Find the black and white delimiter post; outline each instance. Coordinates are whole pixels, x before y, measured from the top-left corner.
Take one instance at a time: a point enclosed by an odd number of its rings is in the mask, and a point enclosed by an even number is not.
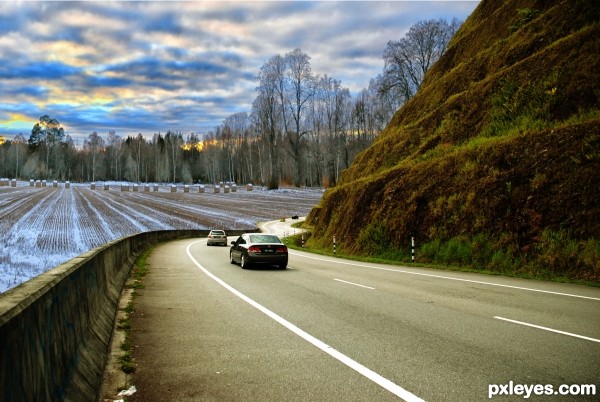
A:
[[[334,234],[333,239],[333,252],[335,256],[336,253],[336,239]]]

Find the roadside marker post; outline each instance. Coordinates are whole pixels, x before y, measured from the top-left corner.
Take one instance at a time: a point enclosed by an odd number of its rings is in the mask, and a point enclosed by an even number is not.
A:
[[[413,237],[411,237],[412,253],[412,261],[414,264],[415,260],[415,238]]]
[[[336,254],[336,239],[334,234],[333,239],[333,252],[335,256]]]

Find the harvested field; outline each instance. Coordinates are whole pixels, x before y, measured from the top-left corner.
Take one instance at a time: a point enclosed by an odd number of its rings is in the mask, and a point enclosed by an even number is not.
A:
[[[115,239],[146,231],[176,229],[250,229],[256,227],[257,222],[277,219],[294,215],[306,215],[320,200],[323,191],[319,189],[286,189],[274,191],[266,191],[255,187],[253,191],[242,189],[228,193],[214,193],[211,188],[200,194],[197,186],[190,186],[188,194],[181,185],[176,192],[171,192],[171,185],[159,186],[159,191],[145,191],[142,185],[138,191],[121,191],[120,183],[110,183],[110,190],[105,190],[99,185],[92,191],[90,184],[71,184],[69,189],[62,184],[57,187],[30,187],[28,182],[19,182],[16,187],[0,186],[0,292],[3,292],[76,256]]]

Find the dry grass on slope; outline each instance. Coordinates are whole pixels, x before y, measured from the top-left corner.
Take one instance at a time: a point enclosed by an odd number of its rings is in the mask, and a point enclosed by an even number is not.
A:
[[[412,235],[420,240],[422,260],[444,262],[511,271],[545,272],[545,276],[564,276],[600,282],[600,204],[598,200],[600,177],[600,31],[600,7],[587,1],[536,2],[515,0],[501,3],[484,0],[459,31],[445,56],[430,70],[419,93],[400,110],[374,145],[362,153],[344,174],[339,186],[328,191],[309,217],[317,232],[311,240],[316,246],[335,233],[347,252],[370,254],[384,252],[378,244],[384,242],[402,258]]]

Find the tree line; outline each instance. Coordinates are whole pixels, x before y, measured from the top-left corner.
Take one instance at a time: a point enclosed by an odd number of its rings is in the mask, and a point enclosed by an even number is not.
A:
[[[177,132],[155,133],[151,139],[140,134],[123,138],[111,130],[104,138],[96,132],[89,134],[81,148],[77,148],[56,119],[44,114],[35,125],[28,139],[22,134],[0,144],[0,176],[25,179],[40,178],[60,180],[82,181],[181,182],[185,183],[230,181],[262,184],[274,189],[285,183],[301,186],[331,186],[337,183],[341,171],[349,167],[356,155],[370,145],[391,119],[395,111],[418,91],[426,71],[443,53],[461,23],[455,19],[421,21],[411,27],[406,36],[397,41],[389,41],[383,53],[384,67],[382,73],[370,80],[369,86],[353,97],[340,80],[325,74],[316,74],[311,69],[310,56],[296,48],[284,55],[274,55],[264,63],[257,75],[257,93],[250,111],[232,114],[210,132],[203,135]]]

